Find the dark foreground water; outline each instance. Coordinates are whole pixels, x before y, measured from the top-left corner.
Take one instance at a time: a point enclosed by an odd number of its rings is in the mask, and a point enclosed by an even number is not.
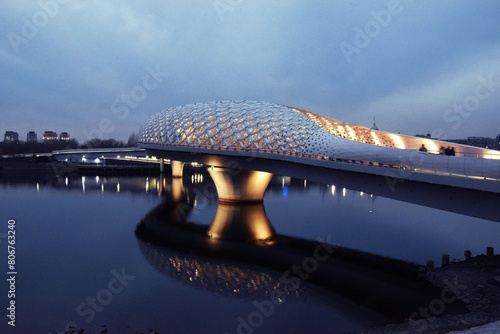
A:
[[[1,333],[52,333],[63,332],[73,326],[86,329],[85,333],[97,333],[108,327],[108,333],[135,333],[152,329],[162,333],[306,333],[346,333],[395,321],[391,310],[377,309],[376,305],[399,294],[397,288],[372,286],[378,300],[364,301],[362,296],[335,291],[335,284],[344,284],[343,280],[326,279],[318,285],[306,279],[296,280],[295,286],[282,284],[285,270],[278,265],[273,270],[272,260],[260,267],[258,255],[266,258],[266,246],[244,250],[245,254],[256,254],[254,261],[238,261],[239,243],[231,259],[210,256],[221,244],[208,242],[208,248],[195,251],[195,242],[207,234],[203,231],[214,219],[219,204],[207,173],[185,173],[181,199],[174,193],[178,190],[169,178],[162,180],[157,176],[129,177],[25,175],[0,174],[0,275]],[[487,245],[500,250],[500,223],[386,198],[364,192],[283,177],[274,177],[266,192],[264,206],[267,217],[279,236],[304,238],[313,242],[319,238],[346,247],[421,264],[432,259],[439,265],[443,253],[450,254],[450,258],[462,259],[464,250],[469,249],[473,254],[484,253]],[[7,236],[9,219],[15,221],[15,279],[15,296],[8,297]],[[174,221],[185,219],[192,223],[195,239],[182,232],[172,234],[161,218]],[[15,299],[15,327],[8,325],[7,306]],[[344,277],[363,279],[355,269],[342,267]],[[172,199],[177,199],[183,214],[172,214]],[[158,206],[161,214],[142,220]],[[297,253],[304,250],[297,245]]]

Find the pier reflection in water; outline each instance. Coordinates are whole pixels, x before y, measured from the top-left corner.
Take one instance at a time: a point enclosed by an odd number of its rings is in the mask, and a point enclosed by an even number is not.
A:
[[[222,326],[229,332],[241,330],[241,326],[250,326],[246,315],[261,311],[255,305],[266,305],[266,317],[273,315],[260,329],[264,332],[274,332],[279,329],[289,331],[299,328],[303,331],[311,327],[334,333],[349,332],[387,323],[393,321],[392,317],[371,310],[346,298],[287,275],[285,280],[283,267],[301,259],[293,254],[282,262],[286,249],[278,250],[283,254],[277,257],[277,253],[272,254],[273,259],[263,259],[271,254],[266,250],[278,241],[274,238],[274,230],[266,216],[263,204],[219,205],[213,220],[210,226],[190,222],[189,217],[193,212],[198,198],[192,188],[182,186],[181,179],[168,179],[165,184],[160,205],[146,215],[136,228],[136,234],[142,254],[155,269],[167,277],[188,287],[224,297],[247,301],[254,307],[241,313],[240,318],[245,320],[225,319]],[[251,228],[252,218],[258,223],[259,228]],[[239,218],[243,224],[243,228],[237,228]],[[281,264],[272,268],[275,260]],[[278,313],[274,314],[274,307],[280,308]],[[214,231],[223,231],[214,237]],[[301,254],[310,250],[300,249]],[[223,314],[230,310],[220,309]],[[304,325],[313,320],[314,324]]]
[[[204,171],[187,171],[179,188],[170,177],[72,175],[57,177],[50,174],[0,174],[3,221],[14,217],[18,223],[19,241],[19,271],[23,288],[18,297],[19,305],[31,305],[17,310],[18,319],[34,319],[29,322],[19,322],[19,331],[29,333],[61,331],[70,320],[96,333],[102,324],[119,327],[121,333],[132,333],[152,327],[159,332],[235,332],[239,317],[246,317],[257,309],[254,302],[270,301],[269,296],[279,288],[285,301],[275,306],[275,311],[259,329],[268,332],[298,331],[339,332],[354,331],[408,316],[428,303],[428,298],[413,309],[407,302],[416,295],[429,296],[427,291],[419,292],[404,285],[415,266],[395,261],[386,267],[376,254],[423,264],[431,258],[439,265],[442,253],[449,253],[451,258],[462,258],[465,248],[477,255],[489,246],[499,249],[500,224],[493,219],[498,213],[497,197],[485,198],[484,194],[471,191],[469,195],[438,187],[408,186],[406,192],[382,193],[377,182],[386,184],[386,179],[371,182],[370,177],[339,177],[328,185],[279,176],[274,177],[265,193],[264,206],[258,209],[260,220],[271,223],[276,237],[259,242],[249,238],[210,238],[209,229],[217,224],[218,198],[210,178]],[[87,316],[76,313],[76,308],[105,287],[112,276],[111,271],[122,271],[136,278],[87,324]],[[297,286],[285,273],[315,252],[318,237],[358,251],[335,247],[335,253]],[[219,217],[235,217],[238,211],[231,209]],[[394,305],[403,305],[400,312],[394,312]],[[5,280],[0,288],[8,291]],[[232,222],[220,224],[232,228]],[[231,232],[232,237],[245,235]],[[136,330],[126,330],[127,324]]]
[[[357,177],[347,176],[340,172],[334,183],[328,185],[276,175],[267,188],[264,200],[265,212],[275,230],[282,235],[314,239],[318,236],[331,235],[335,244],[422,264],[431,259],[439,266],[442,254],[449,254],[451,259],[462,259],[465,249],[471,250],[473,255],[485,253],[486,247],[500,248],[500,242],[497,237],[500,231],[500,207],[497,205],[500,195],[422,184],[398,183],[394,192],[387,189],[387,180],[382,177],[377,178],[367,175]],[[48,174],[0,174],[0,185],[11,188],[24,186],[42,195],[49,189],[94,195],[122,195],[145,196],[154,202],[163,192],[172,192],[171,177],[145,176],[130,177],[70,175],[58,177]],[[195,195],[191,220],[199,224],[210,226],[218,210],[216,190],[207,173],[202,171],[191,171],[184,176],[184,185]]]
[[[192,223],[189,219],[194,207],[195,196],[183,187],[179,197],[179,183],[174,178],[170,194],[165,192],[161,204],[148,214],[137,227],[136,234],[142,252],[151,265],[164,275],[191,287],[208,291],[227,297],[244,298],[258,301],[267,300],[268,305],[277,304],[287,301],[327,304],[333,319],[337,317],[348,321],[371,326],[396,321],[402,321],[422,305],[428,305],[433,299],[438,298],[441,292],[421,285],[417,280],[418,266],[410,263],[339,247],[325,246],[316,241],[274,234],[274,229],[266,216],[263,204],[219,204],[216,215],[210,226]],[[446,309],[446,313],[465,312],[458,303]],[[312,289],[304,289],[305,281],[318,285]],[[252,221],[258,224],[259,228],[251,229]],[[223,231],[214,238],[212,231]],[[312,258],[321,251],[322,257]],[[235,228],[241,221],[243,228]],[[260,231],[273,231],[272,235]],[[332,323],[341,327],[346,324]]]
[[[275,231],[268,218],[265,212],[263,203],[250,203],[237,205],[233,204],[219,203],[216,214],[207,233],[212,238],[239,240],[264,240],[273,238],[275,235]]]

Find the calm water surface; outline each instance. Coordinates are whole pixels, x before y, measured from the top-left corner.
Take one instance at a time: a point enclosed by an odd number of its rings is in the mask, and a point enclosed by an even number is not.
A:
[[[161,180],[157,176],[126,177],[80,176],[56,177],[49,175],[6,175],[0,175],[0,248],[2,275],[7,276],[6,232],[8,219],[16,220],[16,328],[7,325],[2,313],[1,333],[60,333],[72,325],[85,328],[87,332],[99,332],[105,325],[111,333],[133,333],[153,329],[161,333],[226,333],[248,332],[248,321],[253,322],[254,333],[291,332],[340,333],[359,330],[391,321],[388,317],[305,281],[300,286],[300,290],[285,296],[288,300],[277,306],[265,317],[250,317],[282,275],[282,271],[240,262],[206,257],[189,251],[160,247],[137,237],[135,232],[141,220],[172,192],[170,179]],[[463,250],[468,249],[474,254],[483,253],[488,245],[500,250],[500,223],[416,205],[344,188],[275,176],[266,192],[264,204],[267,217],[278,234],[314,240],[329,237],[333,244],[422,264],[431,259],[439,265],[442,253],[450,254],[450,258],[463,259]],[[217,210],[218,202],[208,174],[195,172],[184,175],[184,188],[193,194],[189,221],[206,226],[210,224]],[[0,296],[3,311],[7,306],[6,292]],[[2,278],[0,289],[8,292],[6,280]]]

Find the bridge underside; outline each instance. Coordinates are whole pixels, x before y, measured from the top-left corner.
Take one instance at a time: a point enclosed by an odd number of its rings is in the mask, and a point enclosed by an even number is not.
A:
[[[278,161],[265,156],[244,157],[161,150],[148,148],[148,155],[188,162],[196,162],[208,166],[232,168],[234,174],[241,170],[260,171],[302,179],[320,183],[333,185],[398,200],[477,217],[496,221],[500,220],[500,210],[496,209],[500,194],[500,183],[471,178],[398,170],[389,167],[373,166],[361,166],[351,163],[313,160],[314,164],[304,164],[304,159],[297,161]]]
[[[156,145],[144,144],[143,147],[147,149],[149,155],[187,162],[195,162],[210,166],[260,171],[306,179],[322,183],[331,183],[329,174],[334,170],[360,173],[381,176],[387,180],[388,191],[394,192],[392,184],[396,184],[406,181],[413,181],[461,188],[500,193],[500,181],[488,179],[480,177],[466,177],[459,174],[443,173],[415,170],[395,166],[380,164],[367,164],[352,160],[338,160],[332,161],[328,160],[307,158],[287,155],[281,155],[259,152],[246,152],[219,150],[208,153],[204,150],[193,148],[171,147]],[[314,167],[319,167],[325,172],[318,174]],[[192,152],[185,152],[188,148]]]

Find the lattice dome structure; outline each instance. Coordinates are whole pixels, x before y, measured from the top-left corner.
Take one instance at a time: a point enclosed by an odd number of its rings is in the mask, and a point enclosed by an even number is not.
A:
[[[269,103],[241,101],[239,102],[215,102],[191,104],[166,110],[154,116],[151,120],[141,131],[139,137],[139,142],[173,146],[189,146],[213,149],[229,149],[255,151],[265,151],[275,153],[303,153],[303,149],[307,140],[316,126],[314,122],[287,107]]]
[[[439,147],[450,143],[431,139],[408,136],[373,130],[366,127],[346,123],[307,111],[271,103],[252,101],[216,101],[185,105],[165,110],[155,115],[140,129],[138,142],[140,146],[167,150],[171,147],[193,149],[200,151],[223,153],[224,150],[247,152],[331,160],[336,159],[410,167],[426,170],[500,179],[500,155],[495,151],[453,144],[461,149],[461,157],[455,157],[450,161],[448,156],[438,155]],[[428,147],[429,153],[417,152],[423,143]]]
[[[223,101],[191,104],[169,109],[155,115],[140,131],[139,142],[173,146],[187,146],[214,149],[230,149],[256,151],[265,151],[274,153],[305,154],[303,147],[312,133],[323,130],[337,137],[370,144],[391,147],[418,149],[419,146],[401,145],[402,141],[398,138],[381,132],[375,132],[366,127],[343,122],[307,111],[270,103],[251,101]]]
[[[249,101],[224,101],[190,104],[169,109],[155,115],[141,130],[139,136],[139,143],[173,146],[180,146],[210,149],[252,151],[280,154],[304,156],[309,157],[319,155],[324,156],[316,148],[324,138],[315,138],[318,134],[327,135],[330,146],[337,138],[372,143],[369,129],[359,126],[351,125],[329,118],[309,112],[281,105],[263,102]],[[328,150],[327,154],[334,156],[335,152]],[[343,145],[333,145],[339,148]]]

